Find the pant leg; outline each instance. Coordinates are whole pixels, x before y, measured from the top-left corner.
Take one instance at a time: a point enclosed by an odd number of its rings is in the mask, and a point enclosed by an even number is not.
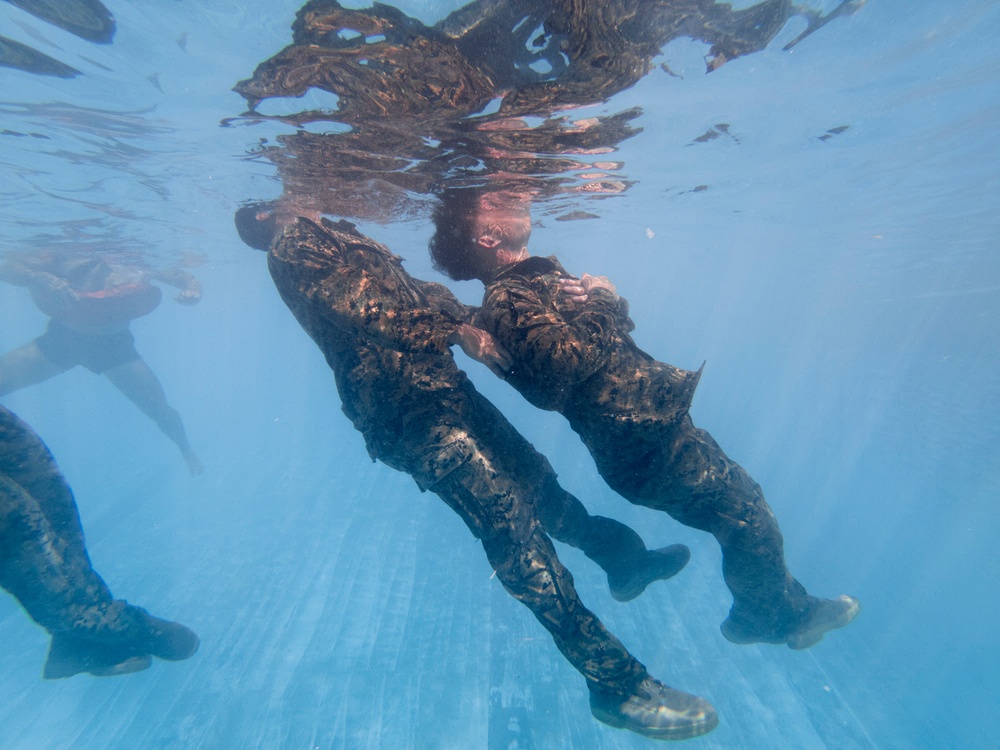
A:
[[[528,608],[549,632],[563,655],[586,678],[589,687],[602,692],[628,696],[646,675],[646,670],[584,605],[579,599],[570,573],[560,562],[553,547],[534,514],[527,488],[514,478],[498,470],[490,458],[477,450],[474,456],[429,488],[441,497],[466,523],[474,535],[481,539],[488,558],[504,588]]]
[[[783,554],[783,539],[776,518],[766,502],[761,488],[743,468],[728,458],[709,433],[694,426],[687,415],[668,444],[652,459],[649,483],[641,491],[642,503],[664,510],[681,523],[714,534],[722,549],[724,578],[734,598],[731,617],[749,631],[781,637],[801,619],[810,599],[805,589],[788,571]]]
[[[641,537],[629,526],[610,518],[590,514],[580,500],[560,486],[553,475],[551,482],[545,482],[538,488],[537,511],[544,530],[551,538],[579,549],[590,559],[596,563],[609,575],[622,575],[642,561],[648,551]]]
[[[115,640],[125,627],[121,617],[127,605],[114,599],[105,583],[90,565],[85,553],[70,548],[70,544],[55,532],[36,500],[8,477],[0,476],[0,585],[16,598],[35,622],[52,634],[70,633],[100,640]]]
[[[93,639],[114,641],[128,628],[131,608],[123,601],[115,600],[105,583],[92,567],[73,494],[46,446],[31,428],[6,408],[0,406],[0,585],[14,595],[32,618],[51,633],[66,632]]]
[[[489,445],[504,446],[504,461],[509,471],[515,472],[524,485],[532,488],[537,515],[547,535],[556,540],[579,549],[609,575],[623,575],[645,558],[647,550],[642,538],[630,527],[613,519],[590,514],[582,502],[560,485],[557,475],[546,457],[535,449],[491,402],[484,398],[473,398],[479,394],[469,394],[469,401],[462,410],[465,423],[477,435],[485,438]]]
[[[36,501],[55,534],[66,543],[67,554],[84,556],[86,566],[90,565],[86,550],[83,531],[73,493],[47,447],[33,430],[13,413],[0,405],[0,475],[6,476],[21,487]]]

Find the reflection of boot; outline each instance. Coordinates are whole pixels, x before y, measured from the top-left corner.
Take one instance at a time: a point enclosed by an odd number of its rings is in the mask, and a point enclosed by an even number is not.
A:
[[[797,650],[806,649],[820,641],[827,631],[843,627],[852,621],[860,611],[860,604],[854,597],[843,595],[835,599],[820,599],[809,596],[809,603],[797,624],[789,629],[779,632],[764,632],[744,622],[731,612],[720,628],[724,637],[735,644],[766,643],[787,644],[790,649]]]
[[[603,695],[591,689],[590,700],[592,714],[600,721],[613,727],[622,728],[656,739],[665,740],[682,740],[706,734],[718,725],[718,717],[712,705],[703,699],[671,688],[648,675],[628,697]]]
[[[690,549],[681,543],[655,550],[647,551],[631,566],[624,566],[608,572],[608,581],[611,594],[617,601],[626,602],[636,598],[654,581],[667,579],[677,574],[687,563],[690,558]]]
[[[96,676],[116,676],[144,670],[151,666],[151,657],[147,654],[137,655],[129,645],[115,646],[103,644],[64,633],[57,633],[52,636],[49,652],[43,673],[44,679],[55,679],[66,678],[82,672],[87,672]]]

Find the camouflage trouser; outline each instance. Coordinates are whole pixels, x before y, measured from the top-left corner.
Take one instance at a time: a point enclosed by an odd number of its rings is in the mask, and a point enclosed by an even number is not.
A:
[[[32,618],[51,633],[70,632],[95,638],[114,638],[126,626],[122,614],[127,608],[126,602],[114,600],[106,584],[93,569],[86,551],[82,529],[73,495],[46,447],[30,428],[7,409],[0,407],[0,585],[14,595]]]
[[[458,408],[446,411],[449,415],[462,414],[464,428],[439,422],[414,443],[406,456],[380,457],[385,463],[414,477],[418,485],[439,495],[462,519],[476,537],[481,539],[488,559],[506,590],[531,610],[570,663],[583,674],[592,690],[627,696],[647,674],[645,668],[579,599],[570,572],[562,565],[536,511],[536,499],[543,488],[538,482],[539,475],[552,467],[529,467],[527,455],[503,442],[510,424],[495,422],[491,408],[477,409]]]
[[[470,389],[461,399],[444,401],[462,416],[461,424],[473,433],[481,446],[490,446],[493,451],[493,460],[519,479],[521,487],[529,489],[529,496],[543,529],[551,538],[579,549],[609,574],[624,574],[645,558],[647,550],[642,538],[630,527],[616,520],[590,514],[580,500],[560,485],[557,475],[546,457],[537,451],[491,402]]]
[[[580,500],[560,486],[553,471],[537,487],[538,494],[536,512],[544,530],[553,539],[579,549],[609,575],[626,575],[647,556],[648,551],[642,538],[630,527],[614,519],[590,514]]]
[[[776,518],[766,502],[760,487],[741,466],[729,459],[709,433],[694,426],[688,415],[665,439],[653,439],[648,435],[638,435],[623,443],[620,438],[604,452],[594,451],[601,473],[613,488],[632,502],[664,511],[683,524],[713,534],[722,548],[724,577],[734,599],[730,618],[749,632],[779,636],[787,634],[801,619],[812,598],[787,569],[783,552],[783,540]],[[628,445],[629,457],[621,455],[620,445]]]

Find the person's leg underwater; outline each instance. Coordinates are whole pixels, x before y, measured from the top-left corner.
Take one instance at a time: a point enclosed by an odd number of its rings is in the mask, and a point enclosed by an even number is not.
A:
[[[656,491],[650,486],[643,494],[657,500],[643,503],[664,510],[681,523],[714,534],[722,549],[724,577],[734,600],[729,616],[721,627],[723,635],[732,642],[741,644],[759,642],[786,644],[793,649],[807,648],[822,639],[825,632],[845,626],[858,614],[860,607],[857,600],[849,595],[827,600],[814,597],[788,572],[783,551],[783,538],[774,515],[765,500],[762,490],[743,468],[727,457],[721,448],[707,432],[695,427],[688,416],[677,431],[667,449],[663,451],[651,476],[658,478]]]
[[[520,481],[502,459],[466,432],[453,446],[443,472],[434,472],[434,460],[419,462],[432,468],[428,476],[413,472],[420,485],[439,495],[462,518],[474,535],[481,539],[488,558],[505,590],[529,608],[539,622],[548,630],[559,650],[587,680],[592,714],[604,723],[659,739],[684,739],[705,734],[716,726],[719,720],[713,707],[701,698],[670,688],[649,675],[645,668],[579,599],[571,575],[559,560],[534,511],[533,489]],[[464,454],[457,465],[453,458],[459,453]]]
[[[33,341],[0,356],[0,397],[45,381],[68,370],[71,366],[61,365],[49,359],[34,340]]]
[[[187,659],[198,649],[198,637],[185,626],[154,617],[143,609],[114,598],[103,580],[90,564],[74,498],[48,450],[30,428],[9,411],[0,406],[0,585],[18,600],[32,619],[50,633],[52,640],[44,674],[46,678],[68,677],[81,671],[104,677],[148,668],[151,656],[169,660]]]
[[[102,373],[109,381],[147,416],[155,422],[163,434],[167,436],[179,449],[191,475],[196,476],[203,472],[203,465],[191,447],[179,412],[168,403],[165,392],[157,376],[143,359],[139,358],[106,370]]]
[[[580,500],[561,486],[554,470],[546,457],[537,451],[490,401],[475,392],[465,413],[465,421],[475,435],[487,436],[491,445],[503,446],[509,467],[525,484],[534,488],[535,509],[545,531],[553,539],[579,549],[604,570],[612,596],[618,601],[627,602],[637,598],[653,582],[671,578],[682,570],[690,558],[690,551],[685,545],[675,544],[652,550],[647,549],[642,537],[630,527],[614,519],[591,514]]]

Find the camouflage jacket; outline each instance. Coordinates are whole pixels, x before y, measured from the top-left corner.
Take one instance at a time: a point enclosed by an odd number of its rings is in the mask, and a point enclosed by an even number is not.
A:
[[[532,257],[504,269],[487,287],[483,305],[473,323],[490,333],[511,354],[514,364],[507,380],[535,406],[563,413],[594,455],[600,469],[622,461],[622,452],[632,452],[632,457],[660,446],[686,415],[700,374],[659,362],[638,347],[629,334],[634,328],[625,300],[603,289],[592,290],[586,302],[576,302],[561,290],[559,279],[572,278],[554,258]]]
[[[322,225],[300,218],[282,231],[269,252],[269,269],[283,300],[320,348],[335,375],[345,414],[363,435],[370,456],[412,474],[423,487],[431,481],[441,454],[448,452],[449,436],[463,427],[465,414],[473,407],[470,401],[471,384],[453,360],[447,341],[453,330],[469,317],[469,311],[442,285],[412,279],[389,249],[356,232],[351,223],[323,221]]]

